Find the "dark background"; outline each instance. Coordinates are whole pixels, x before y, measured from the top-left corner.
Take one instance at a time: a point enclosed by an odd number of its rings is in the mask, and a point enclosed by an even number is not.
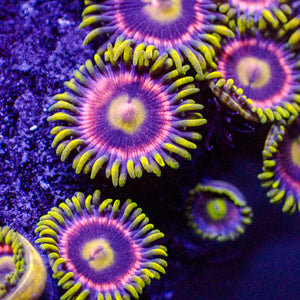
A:
[[[145,289],[141,299],[165,300],[227,299],[299,299],[300,285],[300,255],[299,214],[291,216],[281,213],[281,206],[270,205],[257,177],[261,169],[261,153],[268,126],[256,126],[253,133],[233,132],[234,149],[220,143],[216,145],[209,153],[201,145],[197,151],[193,151],[193,161],[180,161],[181,168],[177,170],[163,169],[161,178],[146,174],[139,180],[130,180],[124,188],[113,188],[111,182],[100,176],[95,182],[82,175],[75,175],[70,160],[63,164],[50,146],[52,139],[47,121],[47,108],[53,103],[52,96],[64,90],[63,81],[71,79],[73,71],[94,55],[93,45],[82,47],[82,42],[88,30],[78,30],[84,5],[80,0],[46,1],[0,1],[0,209],[0,226],[8,225],[22,234],[33,243],[37,236],[34,232],[39,217],[77,191],[82,191],[87,195],[99,188],[103,195],[103,199],[112,197],[123,200],[130,198],[137,202],[157,228],[166,234],[164,240],[169,252],[167,274]],[[195,236],[186,224],[185,211],[185,201],[189,191],[200,181],[208,178],[226,180],[236,185],[244,194],[254,213],[253,223],[242,237],[234,242],[222,243],[206,242]],[[45,299],[59,299],[60,291],[57,287],[57,282],[50,279]],[[214,111],[206,116],[212,120],[209,124],[221,133],[225,126],[215,121]],[[42,254],[48,265],[46,254]]]

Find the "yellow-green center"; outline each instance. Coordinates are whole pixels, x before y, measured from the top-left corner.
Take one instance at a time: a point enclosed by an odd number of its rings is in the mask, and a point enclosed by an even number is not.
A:
[[[170,23],[177,19],[181,16],[182,11],[182,7],[181,0],[141,0],[146,3],[147,3],[143,9],[144,13],[145,13],[153,20],[162,23]]]
[[[113,265],[114,261],[114,253],[108,242],[103,239],[95,239],[85,244],[85,245],[82,250],[81,254],[82,258],[88,261],[90,267],[96,271],[101,271]]]
[[[227,212],[227,207],[226,202],[224,199],[220,198],[216,198],[209,201],[206,206],[208,216],[213,220],[218,221],[218,220],[222,220],[225,216]]]
[[[246,57],[242,59],[241,59],[237,65],[236,70],[239,79],[241,83],[245,86],[249,86],[252,88],[260,88],[265,86],[270,80],[271,76],[271,72],[270,67],[266,61],[259,59],[255,57]]]
[[[143,103],[139,99],[135,98],[130,98],[126,93],[112,100],[110,106],[108,110],[108,119],[111,126],[122,131],[127,134],[133,134],[138,131],[140,127],[143,123],[145,119],[146,114],[145,109]]]

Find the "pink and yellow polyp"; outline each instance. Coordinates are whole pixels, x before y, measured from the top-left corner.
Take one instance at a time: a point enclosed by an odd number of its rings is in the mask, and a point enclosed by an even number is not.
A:
[[[65,260],[69,270],[78,276],[79,280],[88,288],[95,291],[102,292],[117,290],[120,285],[124,282],[128,282],[132,276],[138,272],[141,267],[142,251],[140,246],[132,241],[129,230],[128,230],[115,220],[104,217],[90,216],[92,217],[80,219],[65,231],[62,232],[60,245],[61,255]],[[93,280],[91,274],[105,277],[105,272],[109,272],[111,277],[109,281],[103,278],[103,283],[98,279]],[[126,269],[127,263],[120,261],[120,256],[124,255],[127,253],[127,260],[132,262]],[[76,243],[79,245],[77,250],[82,249],[80,253],[74,257],[73,251]],[[84,242],[80,238],[80,234],[87,233],[90,231],[90,241],[86,235]],[[117,277],[113,273],[118,271],[118,266],[123,264],[126,272],[120,269]],[[81,269],[88,268],[86,271]]]
[[[149,285],[153,278],[160,279],[160,274],[164,274],[167,263],[163,258],[167,256],[166,248],[156,242],[165,236],[151,224],[146,216],[136,204],[128,200],[121,206],[119,200],[106,199],[101,202],[99,190],[86,198],[82,193],[77,193],[72,200],[68,199],[57,207],[52,208],[47,214],[41,218],[36,230],[41,237],[35,242],[41,244],[41,248],[47,251],[54,278],[58,279],[58,285],[64,289],[65,293],[61,296],[60,300],[73,299],[100,299],[121,300],[138,299],[145,285]]]
[[[283,99],[287,98],[288,94],[292,87],[293,80],[292,75],[292,70],[279,47],[276,44],[269,41],[261,41],[254,38],[243,40],[235,41],[226,46],[223,50],[218,65],[218,70],[222,73],[224,78],[233,78],[236,72],[235,83],[247,91],[252,101],[254,106],[259,107],[264,110],[267,107],[279,105],[282,100]],[[275,93],[272,92],[271,88],[277,89],[275,83],[280,85],[278,91]],[[265,93],[268,97],[267,98],[260,95],[261,93]],[[232,69],[230,68],[235,65],[235,70],[231,73]],[[236,63],[231,61],[236,57],[237,57]],[[273,64],[277,65],[276,70]]]
[[[147,28],[146,33],[141,30],[146,28],[137,29],[132,29],[136,26],[130,26],[130,21],[127,19],[125,14],[119,11],[116,16],[118,23],[119,30],[129,38],[130,36],[137,41],[155,45],[157,48],[165,50],[169,48],[174,48],[178,45],[182,45],[190,42],[197,33],[204,30],[205,20],[205,16],[201,8],[202,0],[190,1],[194,3],[193,9],[190,13],[194,22],[188,21],[188,23],[183,13],[183,6],[182,0],[152,0],[149,2],[146,0],[141,2],[147,3],[142,9],[143,12],[149,20],[149,27],[152,23],[154,30],[152,31]],[[177,28],[179,22],[184,20],[186,21],[181,24],[190,23],[187,28],[182,28],[178,31],[172,32],[172,29]],[[165,31],[164,36],[158,31]]]
[[[288,118],[292,115],[296,117],[300,112],[299,75],[300,67],[298,61],[299,54],[289,49],[287,44],[279,42],[270,38],[265,38],[258,33],[256,37],[246,35],[228,42],[223,48],[221,53],[219,54],[217,66],[218,71],[209,76],[217,78],[210,85],[215,94],[232,109],[237,111],[247,119],[252,121],[265,123]]]
[[[202,77],[207,65],[215,66],[213,59],[215,52],[214,48],[220,48],[220,36],[228,36],[233,37],[233,33],[224,24],[224,16],[219,12],[217,12],[217,5],[208,0],[105,0],[103,1],[89,1],[87,6],[83,13],[83,21],[80,25],[80,29],[93,24],[94,28],[85,38],[84,44],[88,43],[100,36],[106,35],[109,41],[113,43],[119,38],[131,39],[140,44],[155,46],[160,52],[164,51],[168,51],[180,69],[183,60],[188,60],[197,73],[198,77]],[[98,53],[105,51],[106,43],[99,46]]]
[[[87,100],[82,107],[82,122],[80,126],[85,139],[94,147],[98,149],[105,149],[120,159],[124,161],[137,158],[155,150],[163,140],[165,140],[170,129],[171,125],[172,114],[170,110],[170,104],[168,100],[168,96],[161,84],[158,84],[146,76],[133,75],[124,70],[124,74],[111,74],[95,83],[95,88],[88,91],[86,96]],[[134,143],[135,137],[141,140],[141,136],[146,129],[146,127],[151,129],[151,124],[149,121],[153,115],[157,115],[156,124],[162,128],[158,131],[152,128],[153,135],[149,141],[144,137],[143,143]],[[110,134],[115,134],[114,140],[119,136],[119,140],[116,144]],[[152,107],[146,101],[152,101],[157,103],[152,103]],[[111,131],[107,130],[107,126],[112,127]],[[137,95],[141,95],[144,99],[139,99]],[[130,89],[135,89],[134,94]],[[125,91],[120,93],[119,94],[118,90]],[[95,128],[95,130],[90,129]]]
[[[134,50],[130,45],[130,41],[125,41],[121,45],[109,48],[103,58],[108,60],[104,63],[101,55],[95,54],[95,67],[90,60],[75,73],[75,78],[66,84],[71,91],[55,96],[56,103],[50,107],[50,111],[56,110],[47,121],[63,121],[65,126],[58,125],[54,127],[51,132],[55,137],[52,144],[63,162],[73,150],[78,149],[79,153],[73,161],[73,167],[77,174],[83,171],[94,179],[101,169],[105,167],[105,173],[107,178],[111,177],[114,186],[122,186],[126,183],[128,174],[131,178],[142,177],[143,169],[150,173],[161,175],[160,167],[167,165],[173,168],[178,168],[179,164],[169,153],[174,153],[191,160],[191,154],[184,148],[195,149],[197,145],[189,140],[201,140],[200,133],[190,131],[188,127],[197,127],[206,123],[199,111],[203,108],[201,104],[196,104],[192,99],[199,90],[194,85],[194,77],[180,74],[167,52],[153,59],[145,58],[145,51],[140,51],[140,44]],[[183,66],[186,71],[189,66]],[[150,45],[151,50],[156,49]]]

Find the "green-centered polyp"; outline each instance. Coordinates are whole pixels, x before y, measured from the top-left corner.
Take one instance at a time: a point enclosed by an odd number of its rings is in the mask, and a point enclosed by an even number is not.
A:
[[[47,275],[45,266],[41,257],[32,245],[22,236],[7,226],[3,227],[0,227],[0,299],[7,300],[36,300],[40,298],[45,288]]]
[[[121,300],[138,299],[145,285],[149,285],[152,278],[159,279],[161,273],[165,274],[166,262],[162,257],[167,257],[166,249],[164,246],[157,244],[157,240],[161,239],[164,235],[152,225],[137,204],[128,200],[121,205],[119,200],[106,199],[100,201],[100,192],[95,190],[95,194],[85,197],[82,193],[77,193],[72,200],[68,199],[57,207],[52,208],[47,214],[41,217],[36,230],[41,237],[36,241],[41,248],[47,251],[54,277],[65,292],[60,299],[84,299]]]
[[[283,122],[280,124],[274,124],[271,128],[265,143],[265,146],[263,152],[263,172],[258,176],[262,181],[262,186],[269,189],[267,195],[270,199],[270,203],[283,203],[282,211],[288,213],[293,213],[297,210],[300,211],[300,121],[299,117],[295,122]]]
[[[229,183],[222,181],[209,181],[207,182],[198,184],[194,189],[190,191],[190,195],[188,199],[187,213],[189,224],[198,235],[205,239],[220,241],[234,240],[241,234],[243,234],[247,225],[251,224],[252,213],[252,209],[247,205],[243,195],[236,187]]]
[[[199,112],[203,107],[192,99],[199,90],[193,85],[194,77],[181,74],[175,67],[173,61],[166,53],[159,56],[153,47],[149,46],[146,52],[139,50],[139,46],[132,48],[129,40],[115,45],[115,47],[110,46],[104,56],[95,55],[95,65],[89,60],[74,73],[75,78],[65,84],[70,91],[55,96],[56,103],[48,109],[53,113],[47,121],[62,121],[63,125],[55,126],[51,132],[55,137],[51,147],[57,147],[56,151],[63,162],[74,149],[80,151],[72,163],[76,173],[90,173],[91,178],[95,178],[100,169],[104,168],[107,178],[111,177],[114,186],[125,184],[128,174],[131,178],[142,177],[143,169],[160,177],[161,172],[160,167],[167,165],[173,168],[178,168],[179,164],[171,155],[176,154],[186,159],[192,159],[187,149],[196,149],[196,144],[190,140],[200,141],[201,136],[198,132],[190,131],[190,128],[204,125],[206,121]],[[189,66],[183,66],[184,70],[188,70]]]

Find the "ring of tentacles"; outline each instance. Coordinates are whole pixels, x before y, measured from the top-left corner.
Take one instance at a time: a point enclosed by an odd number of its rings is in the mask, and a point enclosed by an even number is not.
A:
[[[271,33],[265,33],[258,30],[250,32],[237,28],[235,38],[227,41],[222,47],[222,51],[217,54],[217,70],[207,75],[207,79],[212,80],[209,84],[214,93],[229,107],[241,115],[248,120],[261,123],[277,121],[298,115],[300,111],[299,76],[299,53],[290,48],[290,44],[283,38],[279,39],[275,38]]]
[[[131,47],[129,41],[125,41],[120,45],[111,46],[104,56],[95,55],[95,65],[89,60],[74,73],[75,78],[65,84],[71,91],[54,96],[56,103],[49,108],[50,112],[55,111],[47,121],[62,121],[63,125],[56,126],[50,131],[55,137],[51,147],[57,147],[56,151],[63,162],[76,148],[79,152],[73,160],[73,167],[77,173],[89,173],[93,179],[100,169],[104,166],[107,178],[112,177],[113,186],[123,186],[127,180],[128,174],[131,178],[142,177],[143,170],[161,176],[160,168],[166,164],[173,168],[178,168],[179,164],[171,155],[176,154],[187,159],[192,159],[187,149],[196,149],[196,144],[190,140],[201,140],[201,133],[188,129],[204,125],[206,121],[199,112],[204,107],[191,99],[200,91],[193,84],[194,78],[179,73],[174,66],[173,60],[165,53],[158,56],[153,47],[149,46],[146,52],[136,52],[136,48]],[[189,66],[183,66],[187,70]]]
[[[198,78],[202,77],[207,65],[215,67],[213,60],[215,53],[215,49],[221,47],[220,43],[221,37],[234,37],[233,32],[225,25],[227,18],[223,14],[218,11],[217,6],[213,1],[207,0],[125,0],[118,1],[114,0],[96,1],[86,1],[87,6],[82,15],[83,19],[80,28],[92,25],[94,29],[85,37],[84,44],[86,44],[93,40],[97,44],[97,39],[100,35],[106,42],[100,44],[97,52],[101,53],[105,50],[107,41],[113,43],[120,37],[127,39],[131,39],[143,45],[153,45],[161,51],[168,51],[173,58],[179,70],[183,59],[187,59],[197,73]]]
[[[238,26],[239,27],[253,27],[253,25],[261,30],[272,29],[276,30],[279,37],[284,34],[286,30],[279,29],[282,25],[286,25],[289,21],[293,19],[293,12],[296,11],[295,0],[260,0],[256,1],[250,0],[230,0],[225,2],[216,1],[221,4],[218,6],[220,11],[228,18],[228,22],[227,26],[233,29]]]
[[[282,211],[288,213],[293,213],[298,210],[300,212],[300,121],[299,117],[296,121],[282,122],[279,124],[274,124],[270,130],[264,146],[263,155],[263,172],[258,177],[261,181],[262,186],[268,188],[267,196],[269,197],[271,203],[277,204],[282,203]]]
[[[54,277],[65,292],[60,299],[76,299],[121,300],[138,299],[145,285],[149,285],[152,278],[159,279],[161,274],[165,274],[166,261],[162,258],[167,256],[166,249],[163,245],[156,244],[158,240],[165,236],[151,224],[146,216],[136,204],[128,200],[121,205],[119,200],[106,199],[102,201],[100,191],[96,190],[94,194],[86,197],[81,193],[77,193],[72,199],[68,199],[57,207],[53,207],[47,214],[41,217],[36,230],[40,237],[36,242],[40,244],[41,248],[47,251]]]
[[[205,239],[215,240],[219,242],[234,240],[244,233],[247,226],[251,224],[252,220],[252,209],[248,206],[242,193],[232,184],[224,181],[215,180],[211,180],[206,182],[198,184],[194,189],[189,192],[189,197],[187,203],[187,215],[189,224],[196,234]]]

